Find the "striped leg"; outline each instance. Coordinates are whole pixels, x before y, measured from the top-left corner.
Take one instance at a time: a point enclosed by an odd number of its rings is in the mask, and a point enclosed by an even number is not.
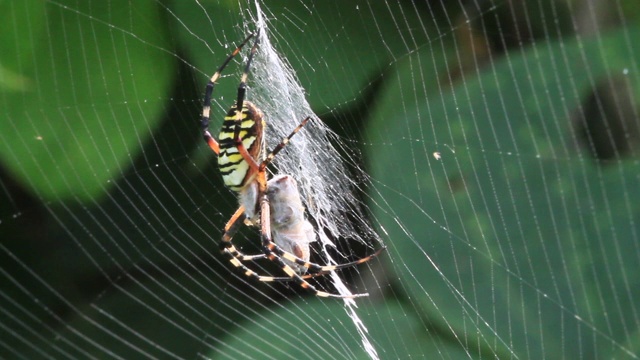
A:
[[[335,265],[327,265],[323,266],[310,262],[304,260],[297,257],[293,254],[282,250],[277,244],[271,242],[267,245],[269,250],[280,257],[288,260],[306,268],[311,273],[309,277],[313,277],[325,274],[333,271],[355,266],[367,262],[376,257],[383,251],[387,248],[386,247],[382,247],[372,254],[363,258],[351,262]]]
[[[309,115],[286,137],[266,156],[265,160],[258,164],[245,147],[239,135],[240,126],[236,126],[235,141],[235,146],[244,159],[249,165],[251,169],[254,173],[263,173],[268,165],[272,162],[276,155],[289,143],[290,139],[304,127],[311,118]]]
[[[238,250],[232,243],[232,238],[244,222],[245,218],[244,212],[244,208],[240,207],[230,219],[225,227],[225,231],[220,244],[220,249],[229,259],[232,264],[242,270],[245,276],[262,282],[281,281],[277,278],[268,276],[262,276],[245,266],[241,261],[252,261],[258,259],[262,259],[266,258],[266,254],[252,255],[245,255]]]
[[[239,86],[238,86],[236,102],[236,115],[234,133],[234,144],[245,161],[247,162],[254,172],[258,172],[258,165],[253,157],[249,154],[248,150],[244,147],[243,140],[240,136],[242,120],[242,110],[246,93],[246,84],[252,61],[259,44],[259,37],[257,37],[250,51],[245,68],[243,72]],[[244,44],[253,35],[251,35],[242,43]]]
[[[227,256],[232,264],[242,270],[245,275],[256,280],[264,282],[271,282],[276,281],[281,282],[292,281],[292,277],[282,277],[262,276],[249,269],[243,264],[240,262],[245,261],[251,261],[268,258],[265,254],[250,255],[246,255],[239,251],[232,243],[232,239],[235,234],[243,223],[245,219],[244,208],[240,207],[234,214],[225,227],[225,231],[220,244],[220,251]],[[327,274],[330,272],[328,271],[314,273],[300,276],[304,279],[306,279]]]
[[[292,277],[281,277],[261,276],[252,271],[247,268],[240,262],[245,261],[251,261],[268,258],[265,254],[250,255],[246,255],[239,251],[232,243],[233,237],[245,220],[244,208],[240,207],[234,214],[225,227],[225,231],[220,244],[221,251],[227,255],[234,266],[239,267],[246,273],[253,273],[248,276],[260,281],[266,282],[279,281],[293,281]],[[368,261],[380,254],[385,248],[381,248],[373,254],[359,260],[343,264],[328,266],[322,266],[309,262],[303,260],[288,252],[283,251],[275,243],[271,242],[269,245],[272,252],[281,257],[306,267],[310,273],[304,275],[300,275],[303,279],[307,279],[328,274],[332,271],[338,270],[358,265]]]
[[[334,294],[318,290],[312,285],[302,278],[299,274],[283,261],[281,257],[271,250],[278,247],[271,240],[270,215],[270,209],[267,195],[263,193],[260,198],[261,214],[261,235],[263,252],[264,252],[268,259],[277,264],[291,279],[294,282],[304,289],[317,296],[322,297],[351,298],[366,296],[369,294],[360,294],[344,295]]]
[[[225,227],[225,233],[223,234],[222,241],[220,244],[221,251],[227,252],[235,258],[241,261],[250,261],[267,257],[263,254],[255,255],[245,255],[236,249],[232,243],[232,239],[235,234],[243,223],[246,218],[244,211],[244,207],[240,206],[236,211],[229,221],[227,223]]]
[[[289,142],[292,137],[304,127],[311,118],[312,117],[308,116],[286,137],[267,155],[265,159],[260,165],[260,171],[264,171],[268,165],[272,162],[275,157]]]
[[[212,150],[218,155],[221,151],[218,143],[211,134],[209,130],[211,103],[211,98],[216,82],[220,77],[222,72],[229,63],[254,36],[258,36],[260,34],[250,34],[227,58],[210,79],[206,86],[202,112],[201,125],[204,140]],[[238,119],[234,132],[234,139],[235,145],[245,161],[249,164],[253,171],[264,171],[268,165],[282,148],[284,148],[291,138],[296,133],[311,119],[307,116],[295,130],[271,151],[263,162],[259,166],[256,162],[254,158],[250,156],[247,150],[244,146],[240,137],[241,119]],[[246,84],[252,61],[259,44],[259,37],[257,37],[252,47],[238,88],[236,103],[238,117],[242,112],[242,107],[246,94]]]
[[[256,180],[259,185],[260,192],[266,192],[266,168],[280,151],[289,143],[290,139],[304,127],[311,118],[309,115],[286,137],[266,156],[265,160],[258,164],[245,147],[239,135],[240,130],[240,126],[236,125],[234,137],[234,144],[238,151],[249,166],[252,173],[258,174]],[[242,122],[238,119],[238,123]]]
[[[209,131],[210,112],[211,102],[211,98],[214,88],[216,82],[219,78],[222,72],[231,60],[235,57],[254,35],[255,34],[250,34],[227,58],[214,74],[211,78],[206,87],[205,92],[202,115],[201,122],[201,127],[203,131],[203,136],[205,141],[216,154],[219,154],[219,145],[211,135]],[[243,79],[247,77],[244,75]],[[248,67],[244,70],[247,71]],[[242,105],[240,102],[240,108]],[[242,98],[244,98],[243,94]]]
[[[352,267],[367,262],[377,256],[387,248],[383,247],[379,249],[373,254],[363,258],[347,263],[329,266],[323,266],[313,263],[305,261],[288,252],[282,250],[273,242],[269,245],[273,247],[272,252],[280,256],[299,265],[304,266],[308,269],[309,273],[299,276],[304,279],[308,279],[326,275],[334,271]],[[273,277],[269,281],[285,282],[294,280],[291,277]]]
[[[268,258],[265,254],[250,255],[246,255],[239,251],[232,243],[232,238],[244,222],[245,218],[244,212],[244,208],[240,207],[227,223],[220,247],[221,252],[227,256],[233,265],[241,269],[246,276],[262,282],[270,282],[277,281],[281,282],[293,280],[289,277],[279,277],[263,276],[259,275],[245,266],[241,261],[251,261]],[[304,279],[327,274],[328,272],[309,274],[302,276]]]

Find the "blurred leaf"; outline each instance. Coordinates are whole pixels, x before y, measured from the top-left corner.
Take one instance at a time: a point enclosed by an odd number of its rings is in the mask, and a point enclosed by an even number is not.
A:
[[[119,279],[96,299],[84,306],[75,308],[56,335],[57,345],[56,350],[65,352],[71,355],[66,357],[87,357],[82,351],[86,350],[93,356],[100,358],[110,357],[135,358],[145,357],[160,358],[193,358],[197,353],[208,352],[218,344],[209,337],[212,333],[217,338],[228,332],[231,326],[247,316],[240,311],[230,307],[226,303],[228,296],[240,297],[232,287],[227,287],[223,293],[212,284],[221,280],[210,277],[210,273],[204,274],[191,273],[186,276],[174,276],[164,277],[162,273],[152,272],[128,273]],[[77,343],[85,344],[85,339],[90,339],[92,343],[77,347]],[[256,302],[265,300],[256,297]]]
[[[640,37],[638,26],[602,35],[597,39],[563,39],[561,43],[541,43],[527,50],[510,53],[474,77],[468,73],[451,88],[441,85],[442,65],[432,65],[432,60],[447,57],[431,50],[418,53],[403,61],[389,78],[367,134],[365,144],[386,144],[369,148],[371,175],[380,185],[371,202],[389,205],[375,214],[389,235],[392,256],[403,263],[395,267],[413,299],[429,310],[425,317],[451,325],[455,332],[472,336],[478,328],[478,339],[469,341],[491,347],[496,353],[515,352],[516,357],[529,358],[557,357],[577,358],[586,351],[603,355],[612,350],[629,357],[622,347],[638,324],[630,317],[636,305],[631,300],[640,296],[639,277],[635,252],[624,250],[637,248],[633,225],[640,216],[640,193],[636,191],[638,176],[637,162],[615,162],[605,168],[588,159],[589,154],[573,132],[570,114],[581,109],[584,97],[592,91],[593,81],[624,73],[640,61],[637,43],[631,45],[624,39]],[[403,97],[403,90],[412,82],[428,86],[411,97]],[[638,98],[638,85],[632,76],[626,78]],[[416,67],[423,69],[424,76],[417,78]],[[446,70],[457,67],[452,60]],[[432,155],[440,152],[440,161]]]
[[[342,302],[338,300],[315,299],[307,303],[297,303],[292,306],[274,309],[274,311],[254,319],[247,326],[240,324],[232,335],[217,343],[219,348],[209,354],[213,358],[235,359],[240,358],[258,359],[267,357],[282,358],[287,357],[299,359],[327,359],[331,358],[370,359],[353,324],[349,318]],[[444,358],[467,358],[468,356],[458,344],[450,343],[424,332],[424,324],[404,308],[395,303],[388,302],[376,305],[367,305],[363,301],[358,303],[358,314],[368,330],[366,335],[381,359],[425,358],[425,354],[436,354]],[[320,335],[324,341],[316,340]]]
[[[26,90],[27,85],[32,86],[22,72],[31,66],[34,59],[34,53],[39,51],[38,47],[39,43],[35,41],[27,41],[28,37],[39,38],[43,36],[44,26],[39,26],[45,21],[46,11],[45,2],[37,0],[26,0],[21,2],[4,1],[0,3],[0,13],[5,14],[7,20],[0,22],[0,42],[3,50],[0,56],[0,91],[22,91]]]
[[[0,161],[16,177],[40,197],[59,200],[69,197],[88,199],[106,193],[109,181],[120,176],[129,166],[160,120],[173,75],[174,63],[174,50],[155,2],[114,0],[109,2],[85,2],[69,1],[69,8],[62,2],[3,2],[4,13],[10,13],[12,31],[1,33],[2,46],[14,51],[3,51],[0,55],[0,101],[7,120],[0,122]],[[145,13],[144,19],[135,15]]]
[[[344,2],[343,0],[308,2],[268,2],[268,7],[263,7],[270,29],[269,36],[276,49],[291,64],[308,94],[307,98],[313,107],[319,109],[333,109],[358,100],[375,76],[401,55],[410,52],[427,41],[427,34],[435,33],[433,14],[429,21],[424,21],[411,5],[405,3],[395,4],[385,2],[357,1]],[[237,25],[246,23],[250,20],[249,12],[256,13],[252,1],[249,8],[204,2],[203,9],[184,2],[175,2],[176,17],[181,21],[175,27],[195,66],[207,75],[200,78],[203,90],[207,80],[232,50],[256,26],[249,24],[247,29],[239,29]],[[221,79],[213,98],[223,98],[225,108],[232,103],[239,80],[238,75],[227,79]],[[307,26],[306,19],[322,19],[321,31],[311,31],[316,26]],[[230,67],[227,74],[240,74],[243,66]]]

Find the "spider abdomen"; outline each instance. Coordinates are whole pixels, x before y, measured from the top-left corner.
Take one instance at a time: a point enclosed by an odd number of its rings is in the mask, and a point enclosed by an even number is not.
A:
[[[248,163],[244,159],[238,149],[235,141],[236,127],[239,126],[237,134],[244,147],[252,158],[257,162],[261,161],[260,156],[262,152],[263,144],[263,139],[262,135],[264,126],[263,113],[254,105],[248,101],[244,101],[240,112],[239,113],[236,105],[232,106],[225,117],[219,135],[219,143],[220,151],[218,159],[219,169],[222,175],[225,185],[235,192],[240,192],[247,185],[252,182],[256,175],[251,169]]]

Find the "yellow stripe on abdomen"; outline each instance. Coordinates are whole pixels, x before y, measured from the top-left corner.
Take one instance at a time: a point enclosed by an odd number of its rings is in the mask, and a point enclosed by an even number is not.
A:
[[[262,114],[252,103],[245,101],[239,115],[235,105],[228,112],[224,119],[219,137],[220,152],[218,158],[218,163],[225,185],[234,191],[239,192],[253,179],[253,174],[249,174],[250,166],[240,153],[233,140],[235,135],[235,130],[238,118],[241,120],[238,135],[250,156],[258,163],[261,161],[259,158],[261,150],[263,123]]]

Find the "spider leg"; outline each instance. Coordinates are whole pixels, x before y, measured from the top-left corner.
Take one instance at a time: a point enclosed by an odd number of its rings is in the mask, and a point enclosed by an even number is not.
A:
[[[232,239],[235,234],[246,218],[243,207],[239,207],[226,225],[220,246],[220,250],[229,257],[234,266],[242,268],[246,274],[248,272],[253,272],[237,261],[252,261],[267,258],[266,254],[246,255],[239,251],[232,243]],[[271,242],[273,247],[272,252],[284,258],[307,268],[310,273],[299,276],[305,279],[326,275],[333,271],[342,269],[358,265],[368,261],[380,254],[385,248],[381,248],[373,254],[361,259],[352,262],[330,266],[322,266],[303,260],[288,252],[282,250],[275,243]],[[276,281],[280,282],[293,281],[292,277],[277,277],[254,275],[249,276],[261,281],[266,282]]]
[[[286,137],[282,139],[280,143],[268,154],[264,161],[262,161],[259,165],[249,153],[243,143],[239,133],[240,131],[240,125],[236,125],[234,136],[234,144],[238,151],[242,156],[243,158],[248,164],[252,173],[263,174],[267,166],[275,157],[289,142],[292,137],[302,129],[311,118],[309,115]],[[266,178],[260,178],[258,179],[261,189],[266,189]],[[241,123],[239,119],[237,123]]]
[[[259,43],[259,30],[256,34],[256,39],[250,51],[245,68],[242,75],[240,84],[239,84],[237,92],[237,97],[236,101],[237,111],[239,113],[241,112],[244,101],[246,94],[246,84],[252,61],[255,54],[257,50]]]
[[[289,277],[276,277],[259,275],[245,266],[241,261],[252,261],[267,258],[266,254],[246,255],[239,251],[232,243],[232,239],[235,234],[246,218],[244,214],[244,208],[240,207],[234,214],[228,222],[220,244],[220,249],[222,253],[226,255],[234,266],[240,268],[246,276],[262,282],[288,282],[295,281],[295,278]],[[367,261],[379,254],[385,248],[382,248],[372,255],[354,262],[334,266],[335,269],[319,271],[309,270],[313,273],[302,275],[298,275],[303,279],[308,279],[328,274],[332,271],[356,265]],[[275,253],[281,252],[285,254],[284,258],[296,257],[292,254],[283,251],[277,246],[274,250]],[[296,261],[296,263],[305,262],[301,258]],[[320,268],[321,266],[310,263]]]
[[[246,218],[244,214],[244,208],[241,206],[234,214],[225,226],[225,230],[220,247],[223,254],[225,254],[233,265],[243,271],[244,275],[250,278],[263,282],[281,281],[279,277],[263,276],[258,274],[244,265],[241,261],[250,261],[268,257],[264,254],[252,255],[245,255],[238,250],[232,243],[232,239],[235,234]]]
[[[240,206],[227,223],[225,227],[225,233],[223,234],[222,241],[220,244],[220,250],[229,254],[241,261],[252,261],[258,259],[265,258],[265,254],[251,255],[245,255],[238,250],[232,243],[232,239],[235,234],[246,218],[244,206]]]
[[[240,51],[255,34],[250,34],[227,58],[213,75],[207,84],[205,92],[202,115],[201,122],[201,127],[203,131],[203,136],[205,141],[216,154],[219,154],[219,145],[211,135],[209,131],[210,110],[211,102],[211,98],[216,81],[218,80],[222,72],[228,64]]]
[[[232,239],[235,234],[246,218],[244,214],[244,208],[240,207],[226,224],[225,229],[220,246],[221,251],[228,256],[233,265],[242,269],[245,274],[259,281],[266,282],[283,282],[293,280],[289,277],[279,277],[261,276],[237,261],[252,261],[266,258],[266,254],[246,255],[239,251],[232,243]],[[325,275],[329,273],[329,271],[303,275],[300,276],[304,279]]]
[[[242,109],[246,93],[246,84],[252,61],[259,44],[259,33],[258,31],[256,39],[250,51],[245,68],[243,72],[239,86],[238,85],[236,104],[236,115],[233,140],[236,148],[250,167],[250,173],[254,174],[259,173],[260,168],[254,157],[251,156],[243,143],[243,140],[240,136],[242,121]],[[263,178],[259,180],[260,187],[263,191],[266,187],[266,179]]]
[[[292,137],[302,129],[311,118],[311,116],[307,116],[290,134],[286,137],[269,153],[264,161],[260,165],[260,170],[264,171],[266,168],[272,161],[275,157],[289,142]]]
[[[383,251],[387,248],[386,247],[382,247],[372,254],[351,262],[334,265],[320,265],[304,260],[289,252],[285,251],[278,245],[272,242],[269,245],[272,252],[284,259],[306,268],[308,273],[300,276],[304,279],[307,279],[322,276],[330,273],[334,271],[356,266],[363,263],[367,262],[376,257]],[[293,279],[286,277],[276,277],[271,281],[290,281]]]
[[[291,282],[295,280],[290,277],[271,277],[269,281],[270,282]],[[310,274],[298,275],[303,279],[308,279],[325,275],[329,274],[331,272],[327,271],[329,272],[315,273]],[[262,280],[260,281],[265,281],[266,283],[266,280]]]
[[[240,136],[242,117],[242,109],[246,93],[246,85],[248,76],[253,58],[257,50],[259,43],[259,32],[251,49],[237,91],[236,106],[236,114],[237,116],[235,121],[234,136],[234,144],[243,158],[249,165],[253,173],[258,172],[259,167],[255,160],[248,152],[244,145]],[[243,44],[249,39],[247,38]]]
[[[294,282],[304,289],[317,296],[322,297],[353,298],[365,296],[369,294],[356,294],[346,295],[334,294],[319,290],[302,278],[299,274],[283,261],[283,259],[270,249],[277,247],[271,240],[270,215],[270,211],[268,198],[265,193],[261,193],[260,201],[261,209],[261,235],[263,251],[269,260],[270,260],[277,264],[291,279]],[[273,282],[273,278],[269,280]]]
[[[241,79],[237,92],[236,107],[236,116],[233,141],[236,148],[250,167],[250,172],[259,174],[264,172],[267,166],[273,159],[286,145],[295,134],[310,120],[310,116],[306,118],[294,129],[292,133],[281,141],[269,154],[264,161],[258,164],[248,151],[244,145],[240,133],[242,126],[242,109],[246,93],[246,86],[248,75],[250,71],[252,61],[259,45],[259,30],[256,34],[256,39],[250,51]],[[261,190],[264,191],[266,188],[266,178],[262,177],[259,181]],[[211,148],[215,150],[210,141],[215,141],[209,136],[211,140],[207,140]],[[242,46],[251,38],[251,36],[243,41]],[[223,69],[229,59],[220,67]],[[216,143],[218,149],[217,153],[219,152],[219,148]]]
[[[378,256],[387,247],[382,247],[372,254],[363,258],[351,262],[334,265],[327,265],[323,266],[310,262],[304,260],[291,253],[284,251],[275,243],[271,242],[268,246],[270,251],[283,258],[306,268],[313,274],[325,274],[329,272],[346,268],[355,266],[366,262]]]

